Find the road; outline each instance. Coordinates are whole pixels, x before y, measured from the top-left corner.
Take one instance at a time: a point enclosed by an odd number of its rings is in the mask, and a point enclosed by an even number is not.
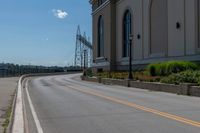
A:
[[[80,74],[69,74],[71,75],[52,76],[32,78],[26,80],[26,89],[23,90],[25,103],[26,125],[26,131],[33,133],[89,133],[200,133],[200,98],[184,96],[159,92],[153,92],[146,90],[116,86],[103,85],[96,83],[92,83],[80,80]]]

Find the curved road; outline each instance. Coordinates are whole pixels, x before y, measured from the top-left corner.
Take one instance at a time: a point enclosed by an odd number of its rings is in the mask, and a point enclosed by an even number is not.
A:
[[[68,74],[70,75],[52,76],[40,77],[27,79],[26,89],[23,90],[25,103],[26,125],[26,131],[30,133],[86,133],[200,133],[200,98],[190,97],[158,92],[152,92],[145,90],[133,88],[129,88],[118,86],[111,86],[87,82],[79,80],[80,74]]]

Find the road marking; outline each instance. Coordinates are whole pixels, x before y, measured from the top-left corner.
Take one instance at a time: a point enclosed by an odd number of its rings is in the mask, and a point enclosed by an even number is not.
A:
[[[76,88],[75,88],[71,86],[70,87],[68,86],[70,88],[81,92],[95,96],[97,96],[104,99],[117,103],[125,105],[136,109],[151,113],[173,120],[186,124],[191,125],[196,127],[200,127],[200,122],[195,121],[185,118],[175,115],[164,112],[154,109],[145,107],[134,103],[130,102],[115,98],[104,95],[99,93],[99,92],[88,90],[84,90]]]
[[[27,113],[26,109],[25,100],[25,96],[24,91],[22,86],[22,99],[23,103],[22,101],[23,107],[24,121],[24,131],[25,133],[29,133],[29,130],[27,117],[26,111]],[[21,84],[26,83],[26,79],[22,81],[23,83]]]
[[[28,101],[30,106],[31,112],[33,116],[34,122],[35,122],[38,133],[43,133],[43,129],[42,128],[39,120],[34,107],[29,94],[28,89],[28,79],[26,82],[26,86],[25,87]]]

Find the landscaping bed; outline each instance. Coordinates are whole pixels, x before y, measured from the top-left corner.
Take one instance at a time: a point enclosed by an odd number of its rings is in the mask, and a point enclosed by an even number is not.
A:
[[[127,81],[128,76],[128,72],[105,72],[97,73],[95,74],[90,71],[87,72],[88,77],[84,80],[90,81],[97,82],[105,84],[120,85],[122,86],[133,87],[155,91],[160,91],[173,93],[185,95],[200,96],[200,69],[199,64],[191,62],[183,61],[170,61],[168,62],[149,64],[144,71],[134,71],[133,74],[134,76],[134,80],[129,81],[128,79]]]
[[[167,62],[159,63],[149,64],[144,71],[135,71],[132,73],[135,81],[152,82],[156,82],[169,84],[173,84],[177,85],[183,83],[194,83],[198,85],[200,85],[200,68],[199,64],[191,62],[183,61],[171,61]],[[126,80],[128,77],[128,72],[121,71],[119,72],[103,72],[94,74],[90,72],[88,76],[91,77],[105,78],[116,79]]]

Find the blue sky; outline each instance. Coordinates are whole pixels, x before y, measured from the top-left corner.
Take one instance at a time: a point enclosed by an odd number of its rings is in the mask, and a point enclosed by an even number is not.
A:
[[[69,64],[71,65],[73,61],[75,48],[75,39],[76,35],[77,25],[81,25],[81,32],[85,31],[87,35],[91,37],[91,8],[88,0],[0,0],[0,62],[7,62],[21,64],[44,65],[53,65],[64,66]]]

